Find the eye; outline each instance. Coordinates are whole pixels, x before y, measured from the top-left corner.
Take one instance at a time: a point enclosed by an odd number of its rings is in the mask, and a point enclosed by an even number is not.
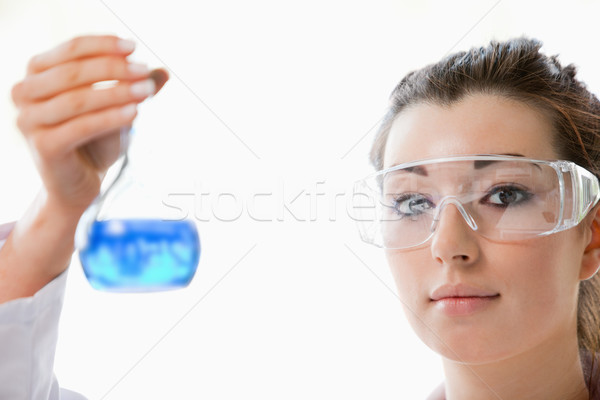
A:
[[[428,211],[436,207],[425,195],[414,193],[409,193],[407,194],[402,194],[395,199],[393,207],[397,214],[403,217],[415,217]]]
[[[494,206],[504,208],[525,202],[531,198],[532,194],[526,190],[510,185],[506,185],[492,188],[490,192],[481,200],[481,202],[490,204]]]

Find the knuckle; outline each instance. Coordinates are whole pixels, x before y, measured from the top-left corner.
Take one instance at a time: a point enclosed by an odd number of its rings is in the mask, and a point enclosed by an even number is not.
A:
[[[71,93],[67,94],[65,100],[64,98],[65,103],[65,107],[71,111],[75,115],[83,114],[86,110],[87,102],[85,97],[81,92]]]
[[[12,87],[11,92],[11,97],[15,105],[19,105],[21,101],[23,84],[22,82],[19,82]]]
[[[28,133],[29,127],[30,113],[28,109],[29,108],[24,108],[22,109],[21,109],[17,117],[16,124],[20,131],[24,134]]]
[[[27,71],[31,72],[37,70],[39,65],[40,55],[34,55],[34,56],[30,58],[26,67]]]
[[[24,103],[28,103],[34,96],[35,90],[35,86],[32,82],[32,80],[30,77],[26,77],[24,80],[16,84],[12,89],[11,94],[16,105],[20,106]]]
[[[97,117],[89,120],[89,125],[90,129],[92,126],[99,130],[106,130],[111,128],[115,123],[116,119],[113,112],[107,111],[95,116]]]
[[[111,77],[117,77],[122,75],[123,67],[124,62],[115,57],[104,57],[102,61],[102,65],[101,66],[107,75]]]
[[[82,137],[90,137],[100,132],[107,130],[112,126],[111,121],[106,115],[111,113],[105,111],[101,111],[103,112],[98,112],[88,115],[82,117],[78,119],[76,123],[71,126],[71,130],[72,129],[78,132],[77,136]]]
[[[62,79],[66,82],[77,82],[79,79],[81,72],[78,64],[76,63],[69,63],[63,67],[62,75]]]
[[[113,129],[121,125],[130,123],[135,117],[135,113],[131,115],[124,115],[121,108],[115,107],[117,108],[112,108],[96,115],[92,118],[87,119],[86,123],[87,123],[86,129],[90,131],[92,130],[97,131],[105,131]]]
[[[85,118],[81,119],[77,125],[77,130],[88,133],[94,130],[94,125],[95,127],[94,120],[96,118],[90,117],[89,118]]]
[[[124,122],[128,124],[129,124],[136,118],[137,114],[137,108],[134,106],[133,110],[130,112],[125,112],[125,114],[124,115],[124,110],[122,108],[117,111],[115,111],[115,120],[117,124],[123,123]]]
[[[81,46],[82,38],[80,37],[74,37],[65,43],[65,47],[67,52],[71,54],[73,53],[77,53]]]

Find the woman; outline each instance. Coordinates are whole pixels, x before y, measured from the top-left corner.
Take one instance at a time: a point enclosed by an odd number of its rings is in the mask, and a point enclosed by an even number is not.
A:
[[[447,381],[432,398],[463,399],[581,399],[589,397],[586,385],[591,375],[581,364],[596,351],[598,328],[584,316],[597,307],[586,300],[597,293],[597,275],[593,277],[600,263],[600,235],[592,196],[589,209],[577,210],[581,223],[568,222],[564,210],[574,213],[574,202],[551,196],[556,181],[538,178],[543,171],[549,178],[554,167],[528,160],[567,158],[596,173],[594,145],[599,113],[598,102],[575,81],[573,67],[565,68],[539,54],[536,42],[519,40],[455,56],[405,77],[393,94],[391,110],[374,145],[373,160],[378,170],[397,169],[366,180],[367,194],[379,203],[378,188],[384,189],[384,214],[365,222],[364,239],[384,246],[412,325],[425,342],[443,356]],[[72,235],[79,216],[98,192],[103,171],[114,161],[118,127],[130,124],[135,115],[131,107],[153,91],[151,82],[132,90],[134,82],[143,82],[150,75],[140,67],[128,68],[126,58],[133,46],[114,37],[82,37],[32,60],[27,78],[12,91],[20,110],[19,125],[31,144],[45,187],[38,204],[14,228],[0,254],[3,300],[7,304],[0,306],[0,321],[13,320],[27,312],[34,324],[18,324],[0,334],[2,369],[25,352],[38,351],[38,364],[17,363],[21,375],[4,368],[0,372],[0,398],[57,398],[58,389],[51,370],[64,273],[72,248]],[[533,201],[546,192],[548,203],[537,203],[543,221],[562,221],[571,228],[548,235],[548,226],[533,218],[536,236],[526,228],[526,237],[503,237],[521,226],[516,218],[511,225],[501,218],[507,202]],[[472,178],[491,168],[511,176],[512,181],[501,180],[492,191]],[[91,83],[101,80],[120,80],[111,97],[91,89]],[[524,156],[519,159],[479,158],[454,158],[461,155],[505,153]],[[422,223],[430,214],[432,224],[420,223],[421,228],[407,235],[404,222]],[[482,213],[480,205],[497,204],[496,219]],[[432,157],[438,160],[414,166],[405,163]],[[574,147],[565,140],[578,132],[581,136]],[[538,182],[537,191],[524,186],[528,182]],[[579,186],[568,193],[587,194]],[[588,178],[585,172],[571,165],[571,169]],[[582,311],[577,314],[578,295]],[[554,214],[558,202],[561,215]],[[449,162],[438,158],[454,156]]]
[[[373,145],[370,161],[379,172],[356,185],[360,195],[371,200],[370,217],[360,219],[363,240],[384,247],[410,324],[424,343],[442,356],[446,380],[430,399],[577,399],[600,398],[597,364],[600,339],[600,277],[596,274],[600,265],[599,192],[597,177],[600,167],[600,102],[576,79],[574,66],[562,67],[556,58],[539,54],[539,41],[520,39],[456,54],[405,77],[392,93],[390,109]],[[535,160],[568,160],[574,163],[549,163]]]

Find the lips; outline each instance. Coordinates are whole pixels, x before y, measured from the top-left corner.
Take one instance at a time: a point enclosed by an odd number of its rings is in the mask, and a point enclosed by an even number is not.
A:
[[[445,285],[438,288],[431,294],[430,298],[436,309],[451,317],[462,317],[471,315],[484,310],[496,303],[500,296],[498,292],[462,284],[456,285]]]
[[[499,296],[499,293],[494,291],[480,288],[463,284],[458,284],[456,285],[444,285],[437,288],[431,293],[430,298],[432,301],[436,301],[448,298],[459,298],[494,297]]]

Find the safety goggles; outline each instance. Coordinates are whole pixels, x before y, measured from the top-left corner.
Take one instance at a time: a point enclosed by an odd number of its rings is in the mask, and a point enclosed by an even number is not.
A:
[[[446,206],[456,207],[470,228],[482,236],[494,241],[517,241],[552,234],[576,226],[596,204],[600,198],[599,182],[594,174],[570,161],[546,161],[514,156],[492,155],[476,155],[472,156],[456,156],[424,160],[400,164],[374,174],[355,183],[353,201],[354,217],[357,221],[362,240],[380,247],[394,249],[404,249],[424,244],[433,236]]]

